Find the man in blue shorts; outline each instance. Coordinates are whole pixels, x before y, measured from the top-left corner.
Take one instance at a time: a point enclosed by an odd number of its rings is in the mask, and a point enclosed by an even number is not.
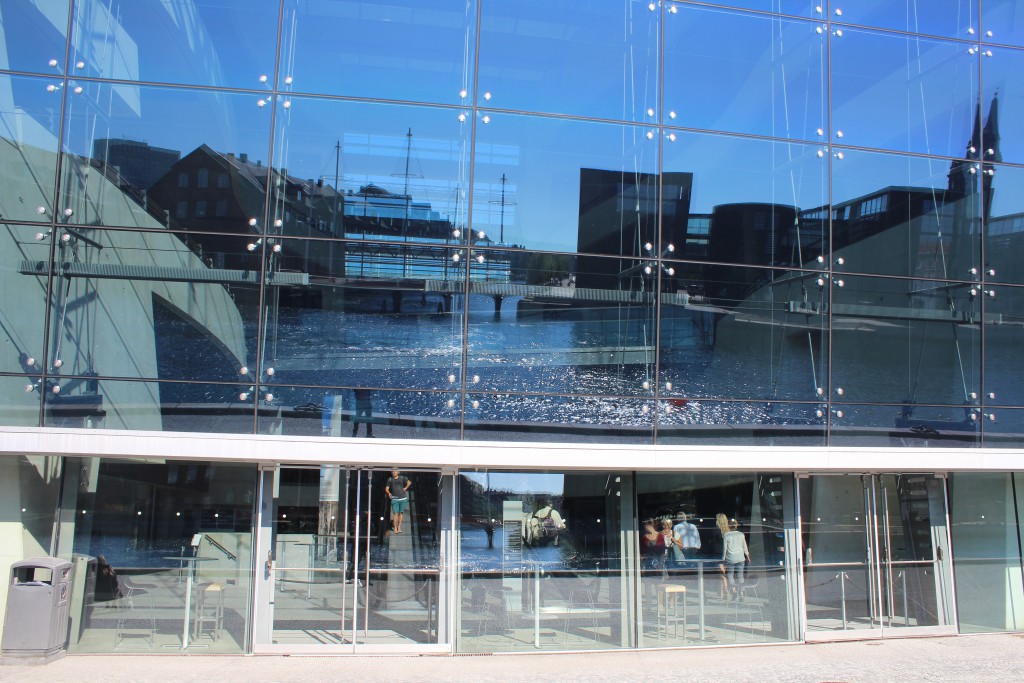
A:
[[[408,507],[408,490],[411,485],[411,481],[406,477],[400,474],[399,469],[393,469],[386,483],[386,494],[391,499],[392,522],[392,529],[394,533],[398,534],[402,533],[402,525],[404,514]]]

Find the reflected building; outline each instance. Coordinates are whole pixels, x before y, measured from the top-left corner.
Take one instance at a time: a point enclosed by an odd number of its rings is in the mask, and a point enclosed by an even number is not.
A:
[[[3,5],[0,51],[0,570],[28,557],[54,556],[72,563],[68,649],[73,653],[437,654],[665,648],[1022,630],[1020,458],[1024,444],[1024,272],[1024,141],[1019,130],[1024,38],[1014,21],[983,5],[972,18],[944,5],[931,8],[921,31],[863,6],[826,17],[705,4],[606,4],[448,2],[231,4],[31,0]],[[17,585],[0,584],[0,609]],[[729,553],[743,539],[751,558]]]

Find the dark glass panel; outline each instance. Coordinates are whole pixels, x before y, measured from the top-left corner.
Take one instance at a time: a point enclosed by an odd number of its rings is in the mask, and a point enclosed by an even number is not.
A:
[[[657,7],[639,2],[613,3],[595,3],[584,0],[520,0],[514,3],[482,3],[478,104],[501,108],[566,114],[632,121],[656,121],[659,25]]]
[[[159,652],[239,654],[247,648],[251,612],[253,547],[253,518],[257,476],[257,465],[220,462],[115,460],[95,458],[67,458],[63,482],[58,556],[75,564],[74,580],[88,585],[78,587],[85,600],[72,598],[69,651],[77,653]]]
[[[828,226],[826,205],[828,201],[828,166],[822,146],[758,140],[720,135],[697,134],[669,131],[664,144],[664,167],[662,209],[663,256],[749,265],[823,268],[822,256],[828,252]]]
[[[657,132],[654,128],[482,112],[476,134],[472,229],[501,244],[531,250],[546,250],[640,257],[644,243],[655,242],[657,223]]]
[[[15,221],[51,221],[53,213],[53,200],[56,172],[61,95],[64,85],[59,78],[24,77],[0,74],[0,90],[3,94],[3,104],[0,108],[0,219]]]
[[[832,163],[832,227],[833,267],[838,271],[884,275],[972,280],[977,278],[980,263],[979,222],[982,201],[977,164],[968,159],[954,161],[839,149]]]
[[[981,304],[976,285],[936,280],[846,277],[834,279],[832,289],[832,356],[831,375],[833,400],[897,403],[962,405],[972,401],[971,395],[980,391],[980,326]]]
[[[460,436],[461,401],[459,394],[422,391],[392,391],[354,387],[321,388],[275,386],[268,388],[274,395],[273,404],[261,405],[258,414],[258,433],[306,436],[457,440]]]
[[[474,394],[467,395],[465,410],[465,436],[467,440],[490,441],[515,441],[615,443],[651,444],[653,436],[653,401],[622,398],[587,397],[546,395],[542,396],[509,394]]]
[[[45,392],[44,427],[153,431],[165,431],[252,434],[255,392],[251,392],[247,384],[216,384],[101,380],[89,377],[59,379],[60,393]]]
[[[476,3],[457,0],[389,0],[385,2],[338,0],[285,0],[282,46],[280,87],[303,92],[458,104],[467,96],[472,77]]]
[[[1017,0],[985,0],[981,5],[981,40],[1019,46],[1024,46],[1024,15]]]
[[[662,276],[659,395],[682,399],[706,398],[818,401],[820,391],[827,391],[828,365],[828,289],[819,273],[675,262],[667,262]]]
[[[983,167],[982,183],[986,191],[983,207],[985,220],[984,237],[984,278],[991,282],[1024,283],[1024,265],[1020,256],[1024,253],[1024,169],[1002,165],[988,164]]]
[[[638,260],[556,254],[471,250],[471,255],[467,381],[474,389],[620,395],[647,395],[654,375],[657,264]]]
[[[826,437],[826,419],[820,404],[803,404],[768,401],[752,402],[727,402],[670,398],[659,401],[658,430],[657,444],[677,445],[824,446]]]
[[[1019,164],[1024,163],[1024,86],[1020,74],[1024,72],[1024,50],[1003,47],[983,46],[981,61],[982,71],[983,95],[977,118],[982,128],[982,145],[977,145],[979,152],[974,158],[997,162],[1002,161]]]
[[[108,79],[176,83],[228,87],[261,87],[261,76],[272,75],[277,37],[279,3],[275,0],[76,0],[72,59],[82,64],[78,71],[83,75]]]
[[[203,232],[259,233],[260,227],[252,218],[264,216],[267,167],[262,160],[268,151],[270,111],[257,105],[258,95],[221,93],[110,83],[88,83],[80,93],[70,95],[67,101],[60,205],[64,216],[77,224],[156,228],[166,227]]]
[[[983,434],[983,442],[985,447],[1020,449],[1024,446],[1024,409],[1014,409],[1001,408],[997,409],[987,409],[981,412],[979,419],[982,423]]]
[[[972,138],[972,127],[978,95],[978,56],[968,44],[843,28],[833,30],[831,49],[831,93],[833,140],[854,145],[949,156],[960,156],[966,142]]]
[[[909,404],[897,405],[857,405],[833,404],[829,432],[829,445],[838,446],[913,448],[962,448],[977,447],[981,445],[981,432],[979,410],[969,406],[925,406]],[[884,376],[884,370],[875,372],[876,379]],[[922,462],[922,467],[928,467],[928,462]]]
[[[707,8],[679,5],[679,12],[667,14],[665,20],[665,107],[663,115],[666,124],[698,128],[811,140],[821,138],[827,125],[825,94],[826,35],[820,24]]]
[[[50,372],[85,378],[99,376],[193,381],[236,381],[241,367],[254,364],[259,288],[259,253],[249,253],[245,239],[234,237],[204,240],[178,233],[60,227],[57,232],[56,282],[52,296]],[[31,273],[46,276],[46,261],[32,262]],[[90,381],[69,380],[76,384]]]
[[[269,231],[290,236],[328,236],[435,244],[465,242],[469,165],[468,154],[471,123],[462,113],[448,109],[295,98],[288,110],[277,117],[274,189],[271,196],[273,224]]]
[[[458,386],[461,376],[465,274],[465,252],[454,247],[373,242],[273,239],[267,250],[269,288],[265,297],[267,322],[264,334],[263,380],[289,384],[375,388],[417,388],[446,390]]]
[[[920,3],[914,0],[833,0],[830,8],[832,21],[882,28],[911,33],[917,33],[968,40],[977,37],[979,3]]]
[[[1009,406],[1024,406],[1024,387],[1021,382],[1024,371],[1024,287],[985,285],[978,297],[983,299],[984,319],[984,391],[983,402],[988,405]]]
[[[3,10],[2,35],[0,39],[0,64],[6,69],[47,74],[62,74],[65,67],[65,61],[69,0],[31,0],[20,2],[5,3]],[[73,68],[72,73],[78,72]]]
[[[44,345],[44,331],[47,280],[44,269],[41,274],[38,267],[49,260],[50,244],[50,232],[45,226],[29,226],[0,223],[0,371],[9,372],[39,373],[47,368]]]
[[[45,392],[46,388],[42,383],[37,375],[17,376],[0,376],[0,391],[3,398],[0,402],[0,425],[7,426],[24,426],[35,427],[39,425],[40,394]]]

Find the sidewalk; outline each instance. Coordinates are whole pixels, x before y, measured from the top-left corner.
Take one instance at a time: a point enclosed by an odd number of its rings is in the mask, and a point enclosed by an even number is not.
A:
[[[152,683],[185,681],[226,683],[240,681],[315,683],[321,681],[404,682],[508,681],[512,682],[575,681],[583,683],[634,681],[780,682],[851,683],[882,681],[1024,681],[1024,634],[988,635],[733,648],[557,654],[436,656],[352,656],[74,655],[44,666],[0,665],[0,682],[42,681],[62,683],[85,681]]]

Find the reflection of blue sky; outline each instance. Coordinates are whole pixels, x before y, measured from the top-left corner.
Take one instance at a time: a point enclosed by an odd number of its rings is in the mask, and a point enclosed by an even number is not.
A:
[[[664,15],[666,38],[665,109],[666,123],[809,140],[808,146],[677,132],[676,142],[643,137],[654,128],[489,113],[490,124],[477,119],[473,224],[495,239],[503,223],[506,242],[544,249],[576,251],[580,168],[597,168],[631,174],[656,173],[660,143],[666,171],[694,173],[693,213],[705,213],[723,202],[774,202],[807,208],[825,204],[825,160],[817,159],[816,130],[824,118],[821,73],[824,44],[817,23],[679,4],[676,13],[651,12],[644,3],[531,2],[483,5],[481,48],[481,104],[647,121],[646,107],[655,107],[658,19]],[[271,0],[137,0],[114,3],[86,0],[76,5],[72,65],[81,59],[85,76],[253,88],[253,93],[202,92],[140,85],[83,83],[84,93],[68,97],[67,148],[91,155],[93,139],[124,137],[188,153],[201,144],[268,162],[271,107],[255,107],[276,46],[278,2]],[[294,89],[358,96],[382,95],[456,104],[452,89],[469,83],[475,4],[459,0],[397,1],[387,4],[332,0],[310,3],[287,0],[282,38],[282,75],[295,76]],[[371,183],[412,196],[461,223],[468,206],[470,119],[460,124],[457,110],[294,98],[290,111],[279,107],[275,165],[300,178],[321,178],[333,185],[338,141],[342,144],[339,171],[343,191]],[[978,94],[978,57],[967,54],[969,44],[847,28],[842,37],[832,37],[833,120],[844,136],[831,142],[961,157],[970,136]],[[68,4],[59,0],[6,3],[1,13],[6,66],[52,72],[44,60],[59,49]],[[894,163],[880,155],[865,155],[834,166],[834,201],[842,202],[889,185],[944,187],[948,161]],[[0,86],[6,136],[51,149],[60,94],[44,91],[54,80],[13,77]],[[1024,142],[1019,133],[1024,96],[1018,75],[1024,72],[1024,50],[993,47],[993,56],[981,58],[985,109],[999,91],[1002,159],[1024,162]],[[883,0],[868,0],[845,10],[844,20],[905,29],[907,18],[900,10],[889,18]],[[1001,21],[993,41],[1020,37],[1021,10],[1013,3],[994,0],[985,7],[986,21]],[[942,34],[963,21],[963,9],[944,5],[917,17],[915,26]],[[753,0],[732,4],[815,16],[808,2]],[[1014,210],[1007,181],[996,178],[994,216]],[[413,132],[409,173],[404,169],[406,130]]]
[[[507,177],[517,202],[513,221],[506,212],[505,241],[550,250],[575,251],[578,237],[580,168],[591,168],[619,171],[633,178],[638,173],[655,173],[657,158],[657,139],[650,140],[645,137],[648,128],[493,114],[490,123],[478,127],[475,176],[488,185],[476,188],[473,220],[484,226],[488,235],[496,233],[499,205],[493,204],[503,173]],[[500,148],[505,154],[495,154]],[[519,154],[510,154],[516,148]]]
[[[468,90],[471,76],[473,39],[472,32],[475,27],[474,3],[463,0],[390,0],[386,2],[360,2],[349,0],[286,0],[282,41],[281,80],[291,75],[295,91],[404,99],[427,102],[460,103],[460,90]]]
[[[652,120],[646,110],[657,112],[657,70],[658,12],[649,9],[647,0],[599,3],[586,0],[518,0],[513,3],[483,3],[479,65],[479,104],[500,107],[638,121]],[[485,100],[482,93],[489,93],[491,98]]]
[[[453,110],[399,105],[364,104],[294,97],[291,108],[279,112],[275,166],[299,178],[324,179],[325,183],[334,186],[337,171],[342,192],[358,191],[361,186],[372,183],[396,194],[403,194],[407,188],[414,201],[429,202],[434,210],[451,219],[465,215],[468,186],[468,152],[469,122],[461,123]],[[336,154],[341,143],[340,161]]]
[[[519,494],[533,494],[554,495],[561,496],[564,492],[564,474],[536,472],[462,472],[461,475],[477,483],[486,490]]]
[[[826,121],[825,92],[826,45],[823,35],[816,33],[817,23],[784,20],[723,10],[680,6],[679,12],[666,17],[665,115],[669,123],[683,126],[813,140]]]
[[[80,0],[76,5],[72,38],[73,60],[83,62],[83,68],[74,72],[96,77],[237,87],[259,87],[259,75],[270,73],[274,64],[278,7],[276,0],[176,0],[172,2],[149,0]]]

